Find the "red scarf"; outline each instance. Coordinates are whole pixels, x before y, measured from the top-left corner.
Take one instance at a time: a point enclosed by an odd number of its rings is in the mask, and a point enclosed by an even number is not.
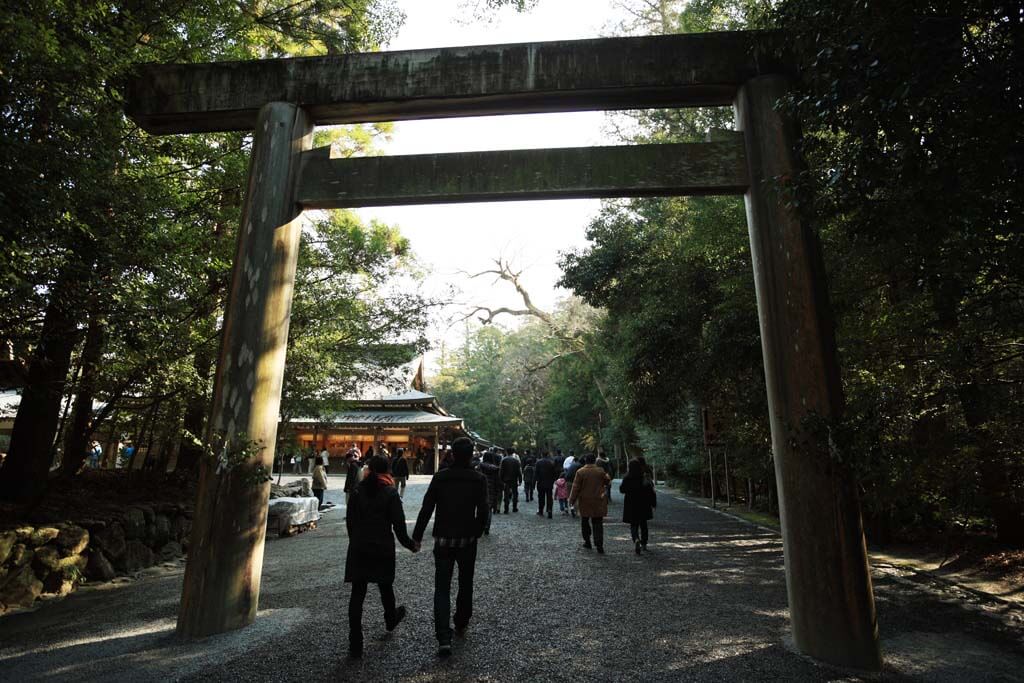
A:
[[[378,483],[382,486],[394,486],[394,480],[391,474],[385,473],[381,474],[376,475]]]

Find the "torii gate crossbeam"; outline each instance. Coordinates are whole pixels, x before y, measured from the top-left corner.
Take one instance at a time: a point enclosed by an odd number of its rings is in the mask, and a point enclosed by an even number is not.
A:
[[[856,488],[851,473],[834,459],[814,423],[841,414],[842,396],[819,243],[789,201],[783,180],[799,172],[794,122],[776,106],[788,91],[785,59],[779,57],[778,35],[757,32],[716,33],[472,47],[212,64],[143,66],[131,82],[126,110],[143,128],[157,134],[253,129],[254,140],[210,420],[210,441],[225,439],[228,453],[240,454],[239,463],[204,462],[178,621],[179,635],[198,637],[245,626],[256,618],[269,485],[253,483],[255,469],[272,465],[299,236],[298,216],[304,208],[454,201],[485,201],[555,197],[743,194],[747,208],[781,516],[793,637],[800,651],[836,665],[880,669],[876,619]],[[555,111],[733,104],[739,133],[704,144],[479,153],[372,159],[332,159],[329,150],[310,150],[314,124]]]

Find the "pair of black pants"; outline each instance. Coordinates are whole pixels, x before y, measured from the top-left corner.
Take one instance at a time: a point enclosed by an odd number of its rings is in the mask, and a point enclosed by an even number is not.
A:
[[[437,639],[440,644],[451,644],[452,630],[449,622],[450,608],[451,579],[456,565],[458,566],[458,589],[454,622],[455,628],[466,628],[472,615],[473,583],[477,550],[477,544],[474,542],[464,547],[458,548],[434,546],[435,566],[434,620]]]
[[[525,501],[528,502],[532,501],[534,498],[533,491],[534,493],[534,486],[535,486],[533,482],[524,482],[524,489]]]
[[[353,581],[349,605],[349,639],[350,645],[362,647],[363,642],[362,621],[363,606],[368,588],[368,581]],[[386,623],[391,625],[397,615],[396,604],[396,599],[392,583],[382,583],[378,585],[384,610]]]
[[[312,489],[314,496],[317,498],[319,507],[322,506],[324,501],[324,489]]]
[[[603,517],[581,517],[582,533],[584,543],[589,545],[591,541],[591,526],[593,526],[593,538],[594,544],[598,549],[602,549],[604,537],[603,532]]]
[[[552,514],[553,504],[553,492],[552,490],[553,484],[546,484],[542,485],[538,485],[537,491],[538,493],[538,512],[542,513],[545,512],[545,505],[548,516]]]
[[[507,513],[509,509],[510,500],[514,510],[518,511],[518,503],[519,499],[518,490],[518,482],[505,482],[503,486],[504,494],[504,511]]]
[[[640,541],[642,546],[646,547],[648,543],[648,524],[647,520],[642,520],[639,522],[630,523],[630,528],[631,538],[634,543],[638,540]]]

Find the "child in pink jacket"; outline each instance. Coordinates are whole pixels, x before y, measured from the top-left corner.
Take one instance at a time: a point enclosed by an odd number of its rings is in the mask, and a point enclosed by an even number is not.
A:
[[[560,511],[564,514],[568,514],[568,502],[569,494],[567,482],[564,475],[555,481],[554,495],[558,502]]]

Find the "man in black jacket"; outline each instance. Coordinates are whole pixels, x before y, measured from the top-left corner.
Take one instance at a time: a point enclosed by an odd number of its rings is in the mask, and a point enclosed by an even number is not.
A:
[[[520,462],[514,449],[500,461],[500,473],[504,494],[503,498],[504,502],[504,513],[508,515],[510,501],[512,504],[513,512],[518,512],[518,490],[519,486],[522,481],[522,471]]]
[[[547,518],[552,519],[553,500],[552,489],[560,470],[547,454],[536,463],[534,470],[537,491],[538,509],[538,516],[544,516],[546,506]]]
[[[488,514],[487,488],[483,476],[471,468],[473,442],[463,436],[452,443],[453,462],[452,466],[436,474],[428,487],[413,533],[413,541],[419,546],[427,524],[436,509],[436,517],[433,527],[435,567],[435,585],[434,608],[435,630],[439,642],[438,655],[445,658],[451,655],[452,629],[449,621],[451,580],[456,564],[459,571],[459,584],[454,619],[455,633],[464,634],[472,615],[473,578],[477,551],[477,540],[483,532]]]
[[[409,469],[408,464],[404,456],[404,449],[398,448],[390,463],[391,473],[395,483],[395,487],[398,492],[400,497],[404,497],[404,493],[409,475]]]

